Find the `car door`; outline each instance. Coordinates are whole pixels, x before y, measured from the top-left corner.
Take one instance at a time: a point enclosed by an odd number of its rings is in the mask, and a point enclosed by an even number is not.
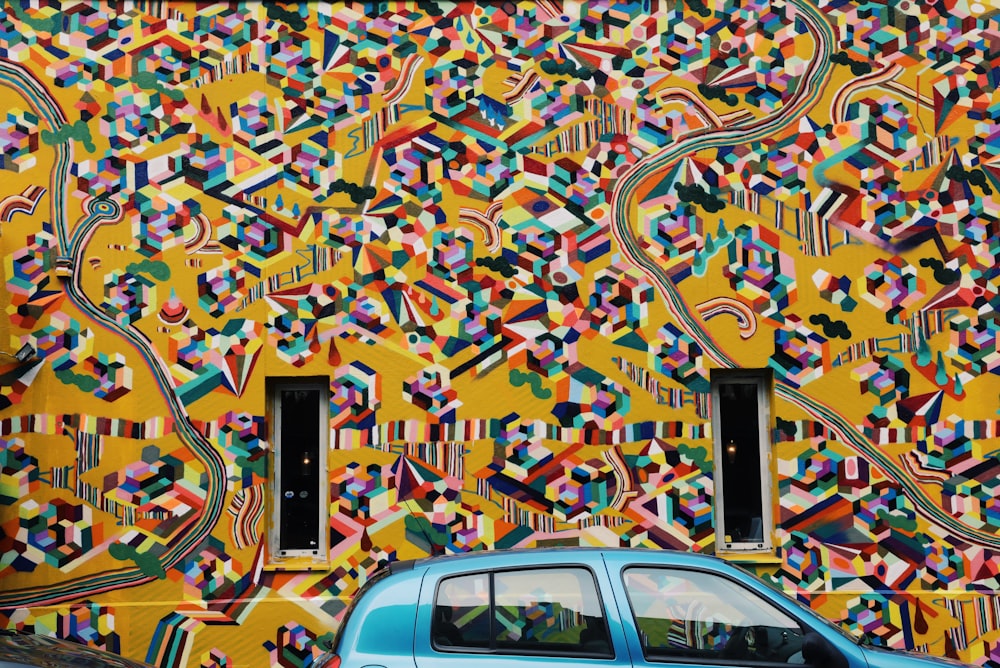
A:
[[[745,596],[741,586],[725,578],[698,570],[637,565],[623,569],[622,580],[639,637],[643,658],[651,664],[696,662],[705,665],[772,663],[803,664],[802,649],[804,630],[796,620],[753,596]]]
[[[635,666],[682,666],[686,668],[710,668],[802,666],[806,664],[803,652],[807,634],[816,635],[813,628],[789,606],[780,605],[764,592],[766,586],[759,582],[759,590],[723,573],[691,566],[619,561],[608,565],[609,575],[620,603],[627,639]],[[856,665],[844,655],[843,668]]]
[[[593,668],[632,666],[614,599],[607,594],[607,573],[601,563],[596,569],[580,564],[553,564],[530,565],[462,573],[428,573],[422,586],[416,630],[415,661],[419,668],[515,668],[560,666]]]

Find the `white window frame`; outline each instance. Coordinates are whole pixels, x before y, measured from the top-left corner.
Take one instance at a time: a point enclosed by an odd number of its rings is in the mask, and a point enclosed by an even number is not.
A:
[[[770,370],[742,370],[720,370],[712,373],[711,387],[713,448],[714,459],[715,523],[716,552],[751,552],[774,551],[774,496],[772,471],[771,408],[773,379]],[[756,387],[757,417],[758,430],[756,441],[758,453],[761,502],[761,536],[759,541],[736,539],[726,527],[726,510],[724,461],[727,456],[725,435],[729,431],[723,429],[723,423],[726,419],[721,410],[720,386],[726,384],[749,385]],[[752,435],[743,439],[740,445],[744,447],[753,447]],[[728,499],[732,503],[737,503],[737,499]]]
[[[273,425],[271,436],[272,449],[271,484],[272,511],[270,519],[268,543],[269,555],[272,560],[283,560],[299,558],[310,558],[314,561],[324,561],[328,558],[329,544],[329,477],[327,473],[327,463],[330,433],[329,411],[330,399],[329,379],[323,378],[284,378],[280,379],[269,379],[268,391]],[[281,549],[281,540],[283,496],[282,491],[282,465],[283,450],[289,450],[282,443],[283,413],[281,403],[281,393],[289,390],[314,390],[319,392],[318,421],[318,459],[315,463],[318,473],[317,489],[313,490],[318,518],[316,549]]]

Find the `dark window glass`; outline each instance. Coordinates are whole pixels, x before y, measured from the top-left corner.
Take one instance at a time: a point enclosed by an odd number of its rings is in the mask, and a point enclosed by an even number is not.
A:
[[[759,409],[756,383],[724,382],[719,384],[719,403],[722,450],[722,494],[724,511],[723,524],[726,543],[760,543],[764,540],[762,483],[760,471],[761,463]]]
[[[277,439],[277,461],[280,468],[280,486],[279,549],[283,551],[296,550],[319,551],[320,493],[320,412],[323,395],[319,388],[298,388],[279,390],[279,431]]]

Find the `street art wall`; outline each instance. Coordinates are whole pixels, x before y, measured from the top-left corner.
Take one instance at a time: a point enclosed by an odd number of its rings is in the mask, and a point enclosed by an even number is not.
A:
[[[337,624],[347,599],[381,562],[439,553],[566,544],[718,551],[711,382],[720,369],[756,369],[773,377],[769,426],[774,548],[744,562],[830,618],[878,643],[1000,666],[1000,545],[998,216],[1000,211],[1000,9],[989,1],[642,0],[557,2],[51,3],[7,2],[0,24],[0,624],[74,639],[166,666],[304,666]],[[275,495],[271,381],[320,378],[330,393],[324,455],[329,543],[310,564],[280,564],[268,546]]]

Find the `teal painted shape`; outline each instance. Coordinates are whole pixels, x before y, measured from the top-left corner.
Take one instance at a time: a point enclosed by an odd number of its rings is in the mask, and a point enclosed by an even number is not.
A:
[[[630,331],[617,338],[612,342],[615,344],[642,352],[648,352],[648,344],[636,331]]]

